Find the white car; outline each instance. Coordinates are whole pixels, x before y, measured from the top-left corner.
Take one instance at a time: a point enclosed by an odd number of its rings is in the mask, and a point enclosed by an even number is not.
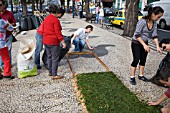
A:
[[[167,1],[161,1],[153,2],[149,4],[145,7],[146,9],[150,7],[160,6],[164,11],[164,14],[163,15],[157,22],[160,27],[160,28],[164,29],[168,26],[170,26],[170,9],[169,11],[170,4],[170,0],[165,0]]]

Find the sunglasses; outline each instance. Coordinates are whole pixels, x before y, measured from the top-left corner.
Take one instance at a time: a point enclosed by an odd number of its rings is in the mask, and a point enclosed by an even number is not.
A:
[[[0,4],[0,6],[3,6],[3,4]]]

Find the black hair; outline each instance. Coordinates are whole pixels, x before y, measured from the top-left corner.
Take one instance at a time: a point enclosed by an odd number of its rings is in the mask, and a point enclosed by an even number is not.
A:
[[[93,26],[92,25],[88,25],[85,27],[86,29],[91,28],[91,31],[93,31]]]
[[[4,6],[5,4],[5,10],[8,6],[8,2],[5,0],[0,0],[1,1]]]
[[[66,11],[62,8],[58,8],[60,9],[55,13],[61,14],[63,16],[65,12]]]
[[[150,19],[153,12],[156,16],[157,15],[161,13],[164,13],[164,11],[160,6],[156,6],[154,7],[150,6],[150,7],[144,9],[144,11],[148,11],[148,15],[143,18],[148,19]]]
[[[49,7],[49,13],[56,14],[58,12],[59,8],[57,5],[53,4],[52,3]]]

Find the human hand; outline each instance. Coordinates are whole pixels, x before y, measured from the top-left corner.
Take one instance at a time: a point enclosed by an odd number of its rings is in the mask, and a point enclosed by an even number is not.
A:
[[[73,44],[71,42],[70,45],[71,49],[73,46]]]
[[[64,48],[66,48],[66,44],[64,43],[62,43],[62,48],[66,49]]]
[[[145,52],[146,50],[149,54],[150,50],[150,49],[148,45],[144,45],[143,48],[144,46]]]
[[[170,109],[167,107],[163,107],[161,110],[162,113],[170,113]]]
[[[90,50],[94,50],[96,48],[92,47],[89,47]]]
[[[157,102],[147,102],[148,105],[153,106],[158,105]]]
[[[157,53],[158,51],[161,55],[162,53],[162,51],[158,45],[157,49]]]

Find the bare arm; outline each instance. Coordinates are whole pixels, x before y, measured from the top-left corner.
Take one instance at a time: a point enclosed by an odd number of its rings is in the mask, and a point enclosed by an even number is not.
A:
[[[89,49],[92,50],[95,48],[91,47],[88,39],[86,39],[86,43]]]
[[[149,46],[145,44],[145,42],[141,39],[143,38],[139,37],[137,39],[140,43],[141,44],[142,44],[146,52],[147,51],[149,54],[150,50]]]
[[[75,34],[74,34],[71,40],[71,45],[72,47],[73,40],[79,35]]]
[[[71,43],[73,43],[73,40],[79,35],[75,34],[74,34],[71,40]]]
[[[148,102],[148,105],[159,105],[160,104],[167,99],[169,98],[164,94],[155,102]]]
[[[157,48],[157,52],[161,53],[162,55],[162,51],[159,46],[158,38],[154,38],[154,42],[155,42]]]

